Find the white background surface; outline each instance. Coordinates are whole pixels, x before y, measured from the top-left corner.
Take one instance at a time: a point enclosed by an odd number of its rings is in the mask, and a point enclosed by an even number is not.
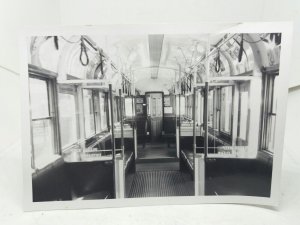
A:
[[[172,0],[147,0],[114,0],[81,0],[0,0],[0,93],[0,191],[1,195],[0,204],[0,224],[121,224],[240,224],[300,224],[300,152],[299,147],[300,103],[300,89],[295,90],[289,94],[282,181],[282,202],[277,211],[261,207],[233,205],[209,205],[141,207],[113,209],[57,211],[24,213],[21,206],[22,192],[22,169],[20,139],[19,77],[1,67],[4,67],[19,72],[18,29],[26,25],[68,25],[144,23],[193,23],[211,21],[231,22],[244,21],[270,21],[293,20],[295,33],[294,38],[293,60],[291,62],[290,86],[300,85],[300,75],[298,71],[300,46],[300,0],[287,0],[283,1],[277,0],[204,0]]]

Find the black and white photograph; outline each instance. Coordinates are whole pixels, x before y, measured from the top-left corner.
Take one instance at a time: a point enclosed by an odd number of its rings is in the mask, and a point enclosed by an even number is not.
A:
[[[213,202],[251,203],[251,197],[258,204],[272,205],[277,203],[284,128],[288,75],[284,70],[282,53],[289,50],[285,38],[284,29],[273,26],[258,26],[246,23],[234,28],[222,27],[212,33],[198,29],[177,29],[175,25],[170,29],[150,29],[130,28],[127,33],[124,25],[119,31],[116,27],[83,29],[76,28],[56,31],[33,32],[24,39],[23,78],[23,148],[25,201],[34,208],[34,204],[45,209],[48,202],[52,208],[71,207],[99,207],[123,205],[163,204]],[[55,203],[63,205],[55,207]]]

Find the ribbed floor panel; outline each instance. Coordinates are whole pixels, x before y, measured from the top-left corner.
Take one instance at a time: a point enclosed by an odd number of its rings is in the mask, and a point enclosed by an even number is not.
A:
[[[130,198],[155,197],[178,196],[189,196],[194,195],[193,185],[193,181],[191,179],[188,174],[185,174],[179,171],[138,171],[135,175],[129,195]]]
[[[145,144],[147,145],[144,146],[146,147],[138,146],[138,157],[139,159],[162,158],[169,158],[171,157],[176,158],[176,147],[174,146],[169,146],[168,148],[168,144],[163,142],[153,142]]]

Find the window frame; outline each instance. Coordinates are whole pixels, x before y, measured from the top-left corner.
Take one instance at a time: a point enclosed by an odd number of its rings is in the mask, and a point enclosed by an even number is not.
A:
[[[221,87],[219,91],[220,96],[219,103],[220,112],[219,115],[219,132],[221,136],[223,136],[229,140],[232,139],[233,127],[233,109],[234,97],[234,93],[233,95],[234,90],[233,86],[227,86],[225,87]],[[222,89],[231,87],[231,100],[230,113],[229,117],[226,117],[225,120],[229,118],[230,116],[230,122],[229,120],[230,126],[230,130],[229,132],[222,130],[221,130],[223,119],[223,117],[222,117],[225,110],[222,109],[223,104],[227,105],[226,100],[222,105]],[[228,95],[228,92],[227,93]],[[225,124],[225,121],[224,122]]]
[[[274,66],[270,68],[264,68],[262,72],[263,78],[262,98],[263,100],[261,108],[261,118],[260,133],[261,131],[260,140],[260,150],[272,155],[274,154],[274,149],[270,145],[274,145],[274,129],[276,122],[276,118],[277,118],[274,105],[276,98],[274,97],[274,93],[276,77],[279,75],[279,68]]]
[[[83,126],[84,132],[84,139],[85,141],[94,137],[104,132],[108,132],[110,128],[110,116],[108,119],[109,114],[109,110],[107,108],[109,103],[108,100],[108,96],[107,92],[102,91],[89,88],[81,88],[83,103],[83,113],[84,111],[84,97],[83,90],[90,90],[92,94],[91,95],[92,104],[93,116],[94,130],[93,134],[87,137],[86,135],[85,124],[85,118],[83,118],[84,120],[84,128]],[[100,100],[102,97],[101,95],[103,95],[103,102],[104,104],[103,114],[102,116]],[[106,117],[106,127],[102,127],[102,117]],[[97,122],[97,119],[96,113],[98,113],[99,113],[99,121]],[[100,130],[98,132],[97,129],[97,123],[100,126]],[[99,100],[96,104],[95,99],[95,98]],[[96,108],[98,108],[98,112],[96,110]]]
[[[209,130],[219,137],[221,139],[230,144],[232,144],[233,132],[233,128],[232,130],[233,124],[233,110],[234,94],[234,90],[233,85],[229,85],[227,86],[220,86],[213,89],[209,91],[213,94],[212,98],[211,99],[212,103],[211,104],[213,112],[212,111],[211,113],[209,108],[207,108],[208,114],[210,116],[212,112],[212,117],[211,126],[209,126]],[[228,87],[232,88],[231,93],[231,97],[232,105],[231,103],[230,128],[230,132],[226,132],[221,130],[222,118],[222,95],[221,97],[222,92],[222,88],[225,88]]]
[[[30,104],[31,106],[30,87],[30,79],[37,79],[45,81],[47,86],[48,108],[49,112],[49,116],[33,119],[31,109],[30,112],[30,121],[31,143],[31,165],[32,169],[37,170],[42,169],[54,161],[47,162],[42,168],[37,168],[36,163],[35,149],[33,139],[34,139],[33,134],[33,121],[46,120],[50,120],[51,128],[53,135],[53,141],[52,139],[54,149],[53,150],[53,156],[57,155],[61,155],[61,145],[59,125],[59,120],[58,107],[54,107],[58,105],[58,94],[56,85],[57,83],[56,74],[52,72],[38,67],[33,65],[29,64],[28,69],[28,73],[29,97]]]
[[[82,88],[82,92],[83,104],[83,114],[84,112],[83,116],[84,124],[83,130],[84,128],[84,140],[87,140],[97,135],[96,128],[95,116],[94,95],[94,90],[92,89],[86,88]],[[94,128],[93,130],[93,134],[89,136],[87,136],[86,131],[86,124],[85,111],[84,94],[84,90],[91,91],[91,105],[93,121]]]
[[[238,124],[237,131],[237,145],[247,146],[248,144],[249,138],[249,134],[250,116],[250,112],[251,114],[250,107],[250,83],[248,82],[244,83],[240,83],[238,86],[239,93],[238,96],[238,115],[237,126]],[[241,101],[242,92],[246,92],[248,97],[247,105],[247,109],[246,132],[246,138],[244,139],[240,137],[241,127],[241,105],[242,99]],[[248,89],[245,91],[241,91],[241,88]]]
[[[77,88],[74,86],[72,86],[64,84],[58,84],[58,109],[59,107],[59,94],[67,94],[74,95],[75,102],[75,106],[76,124],[76,142],[73,143],[63,147],[62,145],[61,134],[61,127],[59,122],[60,135],[61,149],[62,152],[66,151],[72,147],[80,142],[80,131],[79,112],[79,108]],[[69,89],[72,88],[72,91],[66,90]],[[58,111],[59,115],[60,115],[59,108]],[[60,116],[59,118],[60,121]]]

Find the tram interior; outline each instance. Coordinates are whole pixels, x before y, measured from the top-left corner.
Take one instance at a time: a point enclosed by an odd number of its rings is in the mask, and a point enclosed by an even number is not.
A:
[[[256,34],[228,34],[171,35],[167,34],[132,35],[113,35],[33,36],[28,41],[28,59],[30,120],[32,181],[33,202],[48,201],[182,196],[221,195],[235,195],[269,197],[271,192],[272,168],[275,141],[274,136],[276,125],[276,91],[280,82],[279,67],[281,34],[276,33]]]

